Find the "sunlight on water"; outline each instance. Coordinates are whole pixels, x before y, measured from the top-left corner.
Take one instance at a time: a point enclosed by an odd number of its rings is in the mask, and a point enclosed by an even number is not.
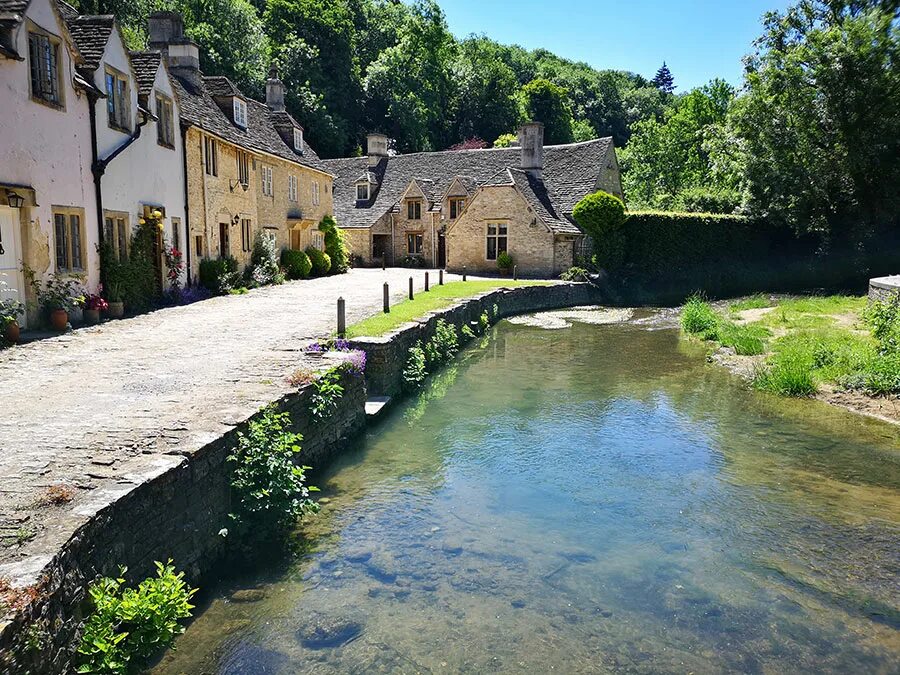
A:
[[[897,672],[900,642],[900,440],[897,429],[810,401],[787,401],[757,394],[704,361],[702,352],[680,343],[675,329],[659,329],[645,313],[624,324],[577,324],[554,330],[505,322],[434,378],[422,394],[397,407],[351,451],[315,478],[330,501],[303,529],[303,552],[252,574],[223,581],[185,634],[152,672],[163,674],[518,672],[538,673]]]

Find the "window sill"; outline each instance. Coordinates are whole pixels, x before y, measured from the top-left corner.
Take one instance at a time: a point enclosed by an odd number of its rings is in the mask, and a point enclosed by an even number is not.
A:
[[[168,143],[158,140],[157,142],[159,146],[170,150],[176,150],[175,145],[170,143]]]
[[[54,110],[65,112],[65,106],[60,102],[56,102],[45,99],[31,95],[30,97],[32,101],[39,104]]]
[[[129,128],[121,126],[112,122],[108,122],[108,127],[113,130],[125,134],[131,134],[131,130]]]

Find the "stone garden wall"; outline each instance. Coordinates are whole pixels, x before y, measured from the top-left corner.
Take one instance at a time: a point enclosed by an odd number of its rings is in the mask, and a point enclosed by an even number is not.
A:
[[[7,675],[68,672],[70,658],[76,646],[87,584],[99,575],[117,576],[120,564],[129,567],[125,577],[133,584],[155,573],[154,561],[173,559],[177,568],[195,583],[219,561],[232,541],[218,533],[230,525],[230,473],[225,463],[241,425],[185,456],[170,456],[159,463],[159,472],[99,510],[44,567],[45,579],[30,607],[10,622],[0,623],[0,673]],[[335,412],[326,420],[314,422],[309,412],[312,388],[308,386],[277,401],[279,408],[291,413],[295,431],[303,434],[301,462],[314,467],[321,466],[365,426],[365,385],[362,377],[343,376],[345,392]]]
[[[870,301],[874,302],[878,301],[887,302],[900,295],[900,275],[870,279],[868,296]]]
[[[424,344],[433,336],[438,319],[442,318],[458,327],[476,322],[483,312],[487,312],[493,321],[512,315],[595,303],[599,301],[599,289],[593,285],[586,283],[561,283],[550,286],[527,286],[489,292],[433,313],[418,321],[407,324],[392,333],[376,338],[360,338],[352,341],[353,348],[367,351],[366,379],[369,395],[394,397],[401,394],[403,383],[402,376],[410,348],[420,339]],[[498,313],[493,315],[495,305]]]

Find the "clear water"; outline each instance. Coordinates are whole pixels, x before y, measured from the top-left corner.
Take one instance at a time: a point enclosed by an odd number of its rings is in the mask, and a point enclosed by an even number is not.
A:
[[[895,428],[809,401],[793,402],[754,393],[730,375],[705,363],[702,351],[679,343],[677,331],[641,317],[627,324],[550,330],[502,323],[482,343],[467,350],[420,395],[397,407],[353,449],[316,478],[330,502],[304,527],[294,556],[220,585],[155,674],[559,672],[692,673],[900,672],[900,438]]]

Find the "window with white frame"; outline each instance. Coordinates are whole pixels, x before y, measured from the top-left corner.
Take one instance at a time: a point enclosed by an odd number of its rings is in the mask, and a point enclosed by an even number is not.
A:
[[[297,151],[302,153],[304,149],[303,146],[303,129],[294,128],[293,133],[294,149]]]
[[[172,99],[156,91],[156,98],[157,130],[158,144],[168,147],[174,148],[174,109]]]
[[[268,196],[274,196],[273,171],[272,167],[266,166],[262,166],[261,171],[261,180],[262,194]]]
[[[297,194],[298,190],[298,186],[297,177],[293,175],[289,175],[288,179],[288,197],[289,201],[294,202],[298,200]]]
[[[236,153],[239,183],[245,187],[249,186],[250,174],[250,158],[249,153],[238,150]]]
[[[59,106],[62,102],[60,88],[59,39],[46,35],[29,31],[28,38],[30,78],[31,88],[31,96],[37,100]]]
[[[360,182],[362,183],[357,183],[356,188],[357,195],[356,196],[357,200],[364,201],[368,200],[370,197],[370,186],[368,182]]]
[[[319,205],[320,201],[320,185],[318,181],[314,181],[312,184],[312,199],[313,205]]]
[[[508,225],[503,223],[488,223],[487,227],[486,246],[486,260],[497,260],[499,254],[507,251],[508,237]]]
[[[53,207],[56,268],[58,272],[79,272],[84,270],[84,262],[83,251],[84,247],[83,208]]]
[[[107,100],[108,120],[109,127],[125,131],[130,130],[130,97],[127,77],[123,73],[106,66],[105,79]]]
[[[246,102],[239,98],[235,97],[233,99],[233,115],[235,124],[241,127],[246,128],[248,124],[247,119],[247,106]]]

